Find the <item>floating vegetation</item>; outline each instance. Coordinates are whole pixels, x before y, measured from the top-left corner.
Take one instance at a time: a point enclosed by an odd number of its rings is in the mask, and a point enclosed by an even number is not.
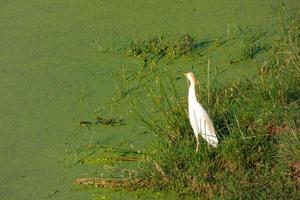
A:
[[[167,57],[171,61],[174,59],[185,56],[191,56],[200,52],[197,51],[206,46],[209,42],[198,42],[189,34],[185,34],[181,35],[176,39],[172,39],[174,40],[168,39],[163,33],[163,35],[149,39],[144,40],[136,39],[130,42],[129,48],[125,52],[126,56],[139,57],[143,59],[144,67],[150,64],[157,64],[162,58]]]
[[[117,126],[123,126],[125,125],[125,121],[124,119],[120,119],[110,118],[108,119],[101,117],[98,116],[95,121],[94,124],[101,125]]]
[[[170,39],[166,34],[162,34],[161,36],[157,36],[150,39],[135,39],[130,42],[129,47],[125,51],[125,55],[132,57],[137,57],[141,59],[143,63],[144,68],[149,65],[155,65],[159,63],[162,59],[166,59],[168,64],[181,57],[200,58],[205,54],[211,54],[217,49],[227,43],[231,41],[232,45],[236,42],[240,42],[240,52],[241,57],[233,60],[228,61],[231,64],[238,63],[242,61],[250,59],[254,59],[258,54],[270,49],[258,43],[259,40],[263,38],[267,33],[254,27],[248,27],[244,28],[232,25],[235,28],[233,33],[229,30],[227,37],[218,37],[214,39],[209,39],[201,41],[197,41],[191,34],[183,34],[174,39]]]
[[[89,128],[93,125],[99,125],[114,126],[112,127],[117,126],[122,126],[126,125],[125,121],[126,120],[122,118],[120,119],[110,118],[106,118],[98,116],[97,116],[95,120],[93,121],[80,121],[80,126],[83,127]]]
[[[80,126],[83,127],[89,127],[94,124],[93,122],[85,121],[80,121]]]

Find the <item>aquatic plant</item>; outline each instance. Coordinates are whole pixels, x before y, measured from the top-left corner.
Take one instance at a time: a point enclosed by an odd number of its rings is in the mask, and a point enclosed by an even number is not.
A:
[[[166,34],[162,34],[162,35],[154,37],[150,39],[146,39],[142,40],[140,39],[135,39],[131,41],[128,48],[125,52],[126,56],[139,57],[143,60],[144,67],[150,64],[157,64],[162,58],[166,57],[171,61],[174,59],[184,56],[190,56],[197,53],[200,48],[199,42],[198,42],[189,34],[184,34],[180,35],[175,39],[169,39]]]

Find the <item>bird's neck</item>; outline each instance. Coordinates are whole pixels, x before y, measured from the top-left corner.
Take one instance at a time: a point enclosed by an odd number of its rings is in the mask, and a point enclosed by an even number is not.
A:
[[[195,88],[195,84],[192,83],[189,87],[188,99],[189,103],[191,101],[197,101]]]

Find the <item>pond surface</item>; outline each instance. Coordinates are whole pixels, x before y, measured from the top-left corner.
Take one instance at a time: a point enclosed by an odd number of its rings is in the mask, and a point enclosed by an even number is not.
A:
[[[107,139],[111,145],[130,144],[136,150],[142,149],[150,140],[151,136],[140,134],[138,122],[128,119],[125,126],[93,128],[90,130],[80,127],[79,121],[94,119],[94,110],[101,108],[112,116],[120,118],[128,111],[127,107],[110,108],[110,100],[116,96],[116,74],[122,65],[129,70],[139,67],[139,63],[136,59],[128,58],[119,52],[102,53],[105,48],[114,49],[128,43],[131,38],[148,38],[157,34],[166,33],[175,35],[179,33],[190,33],[200,38],[212,38],[227,35],[228,26],[254,26],[272,33],[275,23],[271,8],[280,4],[267,0],[238,1],[170,0],[166,1],[110,0],[92,0],[88,1],[68,0],[60,0],[40,1],[36,0],[20,1],[5,1],[0,2],[0,119],[0,199],[89,199],[94,196],[91,192],[83,191],[73,186],[72,181],[77,177],[101,174],[102,167],[74,164],[76,159],[73,150],[85,144],[100,142]],[[172,65],[178,72],[190,70],[192,63],[178,60]],[[238,65],[228,72],[232,77],[244,72],[242,66]],[[117,199],[121,197],[111,193],[112,198]]]

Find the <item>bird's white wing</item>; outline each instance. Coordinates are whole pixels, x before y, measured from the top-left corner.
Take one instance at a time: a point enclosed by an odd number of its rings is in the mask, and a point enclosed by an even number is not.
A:
[[[192,106],[189,106],[189,117],[191,126],[194,132],[195,136],[199,136],[197,135],[200,134],[201,130],[199,126],[195,110]]]
[[[198,102],[197,102],[190,104],[189,109],[189,117],[191,125],[195,133],[196,134],[200,134],[202,131],[203,121],[200,119],[202,118],[205,111]]]
[[[218,143],[218,140],[215,131],[213,123],[208,114],[202,107],[198,102],[197,104],[193,106],[194,108],[194,114],[197,121],[197,126],[199,130],[198,134],[199,133],[201,133],[201,136],[210,144],[215,147],[217,147]]]

